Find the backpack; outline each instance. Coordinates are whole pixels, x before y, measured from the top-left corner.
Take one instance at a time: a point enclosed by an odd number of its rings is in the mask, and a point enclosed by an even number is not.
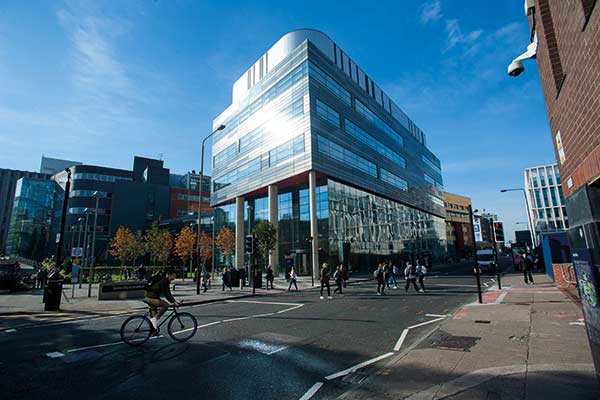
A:
[[[155,274],[155,275],[150,277],[143,288],[147,291],[153,291],[155,290],[154,286],[162,280],[162,276],[159,274]]]

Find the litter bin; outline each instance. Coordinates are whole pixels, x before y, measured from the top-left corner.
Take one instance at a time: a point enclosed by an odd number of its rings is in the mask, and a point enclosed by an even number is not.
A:
[[[44,289],[44,295],[43,299],[45,304],[44,311],[57,311],[60,309],[60,305],[62,293],[63,279],[50,279]]]
[[[254,270],[254,288],[262,288],[262,272],[257,270]]]

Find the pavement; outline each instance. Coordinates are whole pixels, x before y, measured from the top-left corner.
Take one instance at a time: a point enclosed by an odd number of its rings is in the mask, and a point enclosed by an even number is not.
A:
[[[520,274],[505,276],[502,280],[503,288],[492,287],[484,295],[484,304],[470,303],[454,313],[412,346],[368,371],[368,378],[338,398],[346,400],[371,399],[408,399],[412,400],[449,399],[457,400],[484,399],[525,399],[529,400],[556,399],[600,399],[600,388],[595,373],[580,306],[555,286],[546,275],[536,275],[534,286],[526,286]]]

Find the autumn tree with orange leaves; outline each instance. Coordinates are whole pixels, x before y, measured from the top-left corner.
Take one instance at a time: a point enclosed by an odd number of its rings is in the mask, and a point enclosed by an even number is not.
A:
[[[231,257],[235,252],[235,234],[232,229],[228,228],[229,227],[224,226],[219,232],[215,240],[215,244],[217,247],[225,257]]]
[[[113,239],[111,240],[109,253],[120,261],[122,266],[129,260],[135,257],[136,238],[129,228],[120,225]]]
[[[181,258],[184,264],[185,264],[187,260],[191,258],[193,254],[194,248],[197,238],[196,233],[188,226],[184,226],[181,230],[177,236],[175,242],[175,255]]]

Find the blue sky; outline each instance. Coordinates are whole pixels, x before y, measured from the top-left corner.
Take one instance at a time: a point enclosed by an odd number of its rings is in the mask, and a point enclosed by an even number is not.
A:
[[[513,238],[517,221],[526,221],[523,198],[519,193],[499,194],[500,187],[523,187],[523,167],[555,162],[536,63],[526,62],[526,71],[517,79],[508,77],[505,70],[509,62],[524,51],[530,37],[521,1],[432,0],[360,1],[265,1],[261,2],[148,0],[112,1],[0,1],[0,168],[38,170],[41,155],[121,168],[131,168],[134,154],[151,157],[162,156],[167,167],[178,174],[198,168],[201,137],[210,131],[212,119],[230,104],[232,83],[285,32],[300,28],[316,28],[326,33],[377,82],[426,133],[429,146],[442,161],[446,191],[472,197],[476,208],[497,213],[505,222],[508,239]]]

